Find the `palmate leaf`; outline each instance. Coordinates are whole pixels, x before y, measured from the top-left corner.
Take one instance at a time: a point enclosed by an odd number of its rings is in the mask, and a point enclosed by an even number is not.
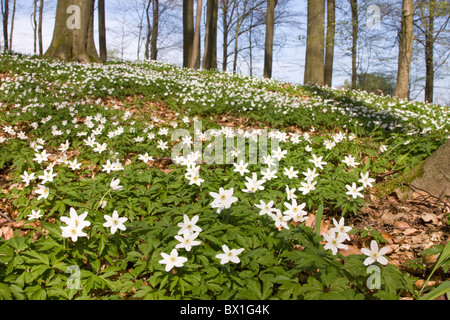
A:
[[[26,263],[31,264],[43,264],[48,266],[49,264],[49,258],[47,255],[43,255],[36,252],[37,251],[30,251],[32,250],[25,252],[24,251],[23,255],[25,259]]]

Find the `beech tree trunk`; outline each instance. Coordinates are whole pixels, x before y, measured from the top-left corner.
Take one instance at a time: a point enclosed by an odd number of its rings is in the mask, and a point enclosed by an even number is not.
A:
[[[56,12],[56,16],[52,42],[49,48],[46,52],[44,57],[60,59],[67,61],[79,62],[83,63],[102,62],[95,47],[93,22],[94,18],[94,0],[58,0]]]
[[[9,10],[9,0],[6,0],[1,2],[2,4],[2,14],[3,30],[4,50],[4,52],[7,52],[9,49],[8,30]]]
[[[183,67],[189,67],[192,59],[192,55],[194,38],[194,22],[193,17],[194,19],[193,8],[193,0],[183,0]]]
[[[439,147],[424,163],[423,165],[419,165],[419,168],[414,168],[418,173],[418,177],[413,180],[410,184],[413,188],[419,188],[419,190],[423,190],[438,198],[445,200],[450,200],[450,140],[447,140],[444,144]]]
[[[44,54],[43,43],[43,36],[42,32],[43,20],[44,0],[40,0],[39,11],[38,33],[39,52],[39,56],[40,54],[42,56]]]
[[[325,28],[324,26],[325,22],[324,18],[325,14],[325,0],[308,0],[307,36],[306,58],[305,63],[304,84],[311,84],[324,85],[324,32]]]
[[[152,0],[147,0],[146,11],[147,31],[146,36],[145,49],[144,56],[146,60],[149,60],[150,58],[150,50],[151,42],[152,30],[150,16],[150,7],[152,3]]]
[[[229,26],[228,16],[229,12],[229,0],[222,0],[221,3],[222,16],[223,34],[223,39],[222,44],[223,48],[222,63],[222,71],[225,72],[227,71],[228,57],[228,36],[230,27]]]
[[[399,98],[409,100],[409,78],[412,55],[413,43],[414,36],[413,33],[413,21],[414,7],[413,0],[403,0],[403,4],[401,28],[399,40],[398,72],[397,73],[397,83],[394,95]]]
[[[32,22],[33,24],[34,42],[34,54],[38,53],[37,52],[37,15],[37,6],[38,0],[33,0],[33,5],[34,9],[32,18],[33,18]]]
[[[434,8],[433,3],[430,7],[430,15],[428,19],[428,27],[426,31],[425,40],[425,64],[426,68],[425,91],[425,96],[424,100],[428,103],[433,103],[434,79],[434,40],[435,42],[434,35]]]
[[[335,35],[335,0],[327,0],[327,19],[325,53],[324,78],[324,84],[330,87],[332,86],[333,65],[334,57]]]
[[[267,3],[266,26],[265,49],[264,67],[263,74],[264,78],[272,78],[273,49],[274,28],[275,8],[277,4],[277,0],[268,0]]]
[[[196,18],[194,36],[192,48],[192,53],[190,58],[189,67],[190,68],[195,69],[193,68],[198,69],[200,65],[200,36],[201,26],[202,4],[202,0],[197,0],[197,5]]]
[[[158,39],[159,19],[159,0],[153,0],[152,9],[153,7],[153,18],[152,25],[151,46],[151,60],[157,60],[157,55],[158,51],[157,44]]]
[[[103,62],[107,60],[107,55],[106,34],[106,27],[105,6],[105,0],[98,0],[98,14],[99,20],[98,25],[99,23],[99,42],[100,58]]]
[[[218,0],[208,0],[207,3],[206,23],[205,40],[205,49],[203,59],[203,63],[202,68],[206,70],[217,69],[217,31],[218,9]]]
[[[352,74],[351,78],[352,82],[352,87],[356,87],[357,83],[357,52],[358,32],[359,26],[358,9],[358,5],[357,0],[350,0],[352,19],[352,50],[351,48],[352,54]]]
[[[9,41],[9,50],[12,50],[13,42],[13,36],[14,26],[16,10],[16,0],[13,0],[13,7],[11,21],[11,25]]]

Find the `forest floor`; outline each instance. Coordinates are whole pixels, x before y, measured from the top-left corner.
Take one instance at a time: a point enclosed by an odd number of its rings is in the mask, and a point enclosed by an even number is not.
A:
[[[346,225],[350,226],[359,231],[370,229],[379,232],[386,241],[391,250],[387,255],[390,263],[418,278],[416,285],[421,288],[434,266],[438,255],[431,251],[424,255],[423,251],[432,248],[437,245],[445,245],[447,236],[450,232],[450,226],[445,222],[450,212],[450,203],[437,198],[424,191],[412,189],[408,197],[395,191],[389,195],[381,197],[377,196],[377,185],[375,185],[369,194],[365,196],[366,205],[355,215],[346,216]],[[0,236],[6,239],[25,233],[23,226],[25,221],[15,221],[18,211],[13,209],[14,205],[8,199],[0,199],[0,212],[5,212],[0,217]],[[352,254],[362,254],[360,248],[369,246],[370,236],[363,237],[357,232],[351,235],[351,240],[346,242],[348,249],[340,251],[344,256]],[[164,103],[153,102],[148,105],[151,114],[145,115],[164,118],[168,121],[177,118],[176,112],[168,108]],[[220,115],[214,121],[220,125],[249,129],[252,125],[261,126],[260,124],[247,125],[248,119],[234,117],[227,115]],[[14,188],[20,188],[19,184],[8,183],[9,179],[8,172],[4,171],[0,173],[0,183],[1,191],[5,193]],[[449,275],[439,271],[434,273],[427,286],[433,286],[450,279]],[[327,216],[325,212],[321,226],[321,233],[325,233],[333,227],[333,217]],[[171,161],[162,161],[152,164],[167,174],[170,170]],[[105,105],[118,105],[123,107],[124,103],[114,99],[105,101]],[[305,225],[314,226],[315,216],[311,214]],[[128,111],[140,113],[142,108],[135,109],[127,107]],[[126,99],[125,104],[132,104],[132,100]],[[440,299],[447,299],[444,295]]]

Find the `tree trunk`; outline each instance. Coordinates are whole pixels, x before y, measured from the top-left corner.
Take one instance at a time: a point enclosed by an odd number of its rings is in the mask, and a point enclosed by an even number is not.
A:
[[[37,54],[37,24],[38,26],[37,19],[37,6],[38,0],[33,0],[34,9],[33,14],[33,23],[34,41],[34,54]]]
[[[414,36],[413,33],[413,11],[414,7],[413,0],[403,0],[403,4],[401,28],[399,40],[398,72],[397,73],[397,84],[394,95],[401,99],[409,100],[409,78],[412,55],[413,43]]]
[[[44,54],[43,45],[43,36],[42,32],[43,20],[44,0],[40,0],[39,13],[38,32],[39,53],[41,56]]]
[[[425,92],[425,96],[424,100],[428,103],[433,103],[434,79],[434,7],[433,2],[430,6],[430,15],[428,19],[428,28],[426,29],[425,42],[425,61],[426,69]]]
[[[94,16],[94,0],[58,0],[56,12],[56,16],[52,42],[49,48],[45,53],[45,57],[61,59],[67,61],[71,61],[84,63],[97,62],[101,62],[95,47],[94,38],[93,20]]]
[[[144,56],[146,60],[149,60],[150,58],[150,48],[151,42],[152,30],[150,18],[150,6],[152,2],[152,0],[147,0],[146,13],[147,26],[147,30],[146,39]]]
[[[417,177],[409,184],[414,188],[418,188],[419,191],[425,191],[439,199],[450,200],[450,139],[442,145],[423,163],[416,168]]]
[[[307,42],[305,62],[304,84],[311,84],[324,85],[324,30],[325,0],[308,0],[307,36]]]
[[[226,73],[228,61],[228,37],[229,29],[228,20],[229,0],[222,0],[221,3],[222,14],[223,34],[223,46],[222,67],[222,71]]]
[[[9,46],[9,50],[12,50],[13,38],[14,25],[16,10],[16,0],[14,0],[13,3],[13,7],[11,21],[11,25],[9,41],[10,41]]]
[[[153,21],[152,26],[151,47],[151,60],[157,60],[157,54],[158,50],[157,47],[158,33],[159,25],[159,0],[153,0]]]
[[[106,34],[106,28],[105,7],[105,0],[98,0],[98,14],[99,20],[98,25],[99,23],[99,44],[100,58],[103,62],[107,60],[107,55]]]
[[[189,67],[191,63],[193,51],[194,34],[193,7],[193,0],[183,0],[183,67]]]
[[[350,0],[351,9],[352,17],[352,50],[351,48],[352,56],[352,87],[355,88],[357,84],[357,50],[358,34],[359,26],[358,9],[358,5],[357,0]]]
[[[265,49],[264,67],[263,74],[263,78],[272,78],[273,49],[274,27],[275,8],[277,4],[277,0],[267,0],[266,28]]]
[[[240,21],[238,21],[236,25],[234,43],[235,41],[234,49],[233,68],[233,73],[236,73],[237,71],[237,67],[238,51],[239,33],[242,22]]]
[[[324,74],[324,81],[325,85],[332,87],[333,64],[334,58],[335,34],[335,0],[327,0],[327,16],[326,39],[325,57]]]
[[[5,54],[9,49],[8,30],[9,10],[9,0],[5,0],[4,3],[2,0],[2,4],[4,4],[3,9],[2,7],[3,21],[3,32],[4,46],[4,50]]]
[[[202,0],[197,0],[197,5],[196,18],[194,36],[192,48],[191,58],[189,64],[189,68],[195,68],[195,69],[199,68],[200,54],[200,35],[202,8]]]
[[[203,58],[203,63],[202,68],[206,70],[217,69],[217,30],[218,8],[218,0],[208,0],[207,3],[206,23],[205,42],[205,50]]]
[[[251,78],[253,75],[253,28],[250,28],[249,33],[249,74]],[[252,27],[253,23],[253,19],[254,17],[253,10],[251,14],[251,19],[250,24]]]

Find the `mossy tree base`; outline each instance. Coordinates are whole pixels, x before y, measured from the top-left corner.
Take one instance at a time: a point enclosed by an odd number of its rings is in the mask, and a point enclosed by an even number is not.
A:
[[[428,158],[423,166],[423,174],[419,176],[410,183],[413,188],[418,188],[427,192],[436,197],[443,199],[450,199],[450,139],[446,142]]]
[[[414,190],[427,192],[434,197],[446,201],[450,199],[450,140],[448,140],[427,159],[428,160],[423,161],[412,170],[377,187],[377,196],[379,197],[386,196],[394,192],[401,198],[407,198],[411,196]]]

